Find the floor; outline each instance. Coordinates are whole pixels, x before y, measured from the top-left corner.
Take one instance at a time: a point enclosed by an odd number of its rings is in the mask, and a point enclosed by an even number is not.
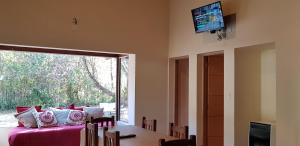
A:
[[[17,119],[14,117],[15,111],[7,111],[5,112],[1,111],[0,114],[0,146],[9,146],[8,141],[8,137],[9,131],[13,128],[7,128],[10,127],[16,127],[17,125]]]
[[[9,146],[8,141],[8,135],[9,131],[13,128],[4,128],[0,127],[0,146]]]
[[[17,125],[17,119],[13,116],[17,113],[14,111],[7,111],[5,112],[0,112],[0,125],[1,129],[3,126],[4,128],[7,127],[16,127]]]

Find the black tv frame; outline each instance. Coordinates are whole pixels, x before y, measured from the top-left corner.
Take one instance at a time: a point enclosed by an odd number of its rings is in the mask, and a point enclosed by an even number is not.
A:
[[[225,24],[224,13],[222,3],[221,1],[217,1],[203,6],[201,6],[197,8],[192,9],[191,11],[193,20],[194,28],[196,33],[209,32],[216,32],[214,31],[225,29]],[[206,7],[210,5],[217,4],[215,3],[219,3],[221,8],[220,7],[222,14],[222,15],[224,26],[218,29],[209,30],[203,31],[197,31],[196,25],[195,23],[195,19],[193,11],[197,9],[202,9],[200,8]]]

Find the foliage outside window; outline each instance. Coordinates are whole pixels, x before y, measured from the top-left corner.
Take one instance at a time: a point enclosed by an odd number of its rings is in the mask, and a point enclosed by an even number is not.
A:
[[[108,57],[78,56],[80,55],[66,55],[42,53],[7,51],[0,51],[0,108],[3,113],[7,113],[10,111],[14,111],[16,106],[28,106],[41,105],[45,108],[50,107],[64,107],[70,104],[74,103],[78,106],[99,106],[100,103],[116,103],[116,58]],[[121,92],[123,97],[127,99],[127,87],[123,87]],[[127,72],[127,65],[122,62],[122,72]],[[120,83],[124,85],[128,83]],[[123,82],[127,80],[126,79],[121,81]]]

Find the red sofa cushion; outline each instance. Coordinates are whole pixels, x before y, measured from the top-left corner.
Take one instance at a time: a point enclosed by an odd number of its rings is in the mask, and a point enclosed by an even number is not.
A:
[[[75,107],[74,110],[78,110],[83,111],[83,107]]]
[[[72,104],[68,106],[68,109],[77,110],[83,111],[83,107],[76,107],[75,104]]]
[[[68,107],[68,109],[75,109],[75,104],[70,104]]]
[[[16,109],[17,113],[20,113],[29,109],[30,108],[32,107],[26,106],[17,106]],[[38,112],[42,112],[42,106],[35,106],[35,108],[37,111]],[[18,127],[24,127],[24,125],[22,123],[18,122]]]

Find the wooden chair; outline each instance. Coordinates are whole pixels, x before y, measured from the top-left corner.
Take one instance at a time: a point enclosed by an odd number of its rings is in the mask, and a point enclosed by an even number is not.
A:
[[[191,139],[183,139],[175,140],[165,141],[165,139],[160,139],[159,142],[160,146],[196,146],[196,137],[195,135],[191,135],[190,138]]]
[[[112,117],[105,117],[95,118],[91,117],[91,122],[94,123],[98,123],[101,127],[106,126],[115,126],[115,120],[114,116],[110,116]]]
[[[146,117],[143,117],[142,122],[142,128],[156,132],[154,131],[156,131],[157,121],[155,119],[151,120],[147,120]]]
[[[120,146],[120,133],[119,131],[109,132],[107,127],[104,127],[103,132],[103,139],[104,145],[102,146]]]
[[[98,146],[99,141],[98,136],[98,124],[96,123],[92,123],[86,122],[85,127],[85,146]]]
[[[169,126],[169,135],[172,136],[176,137],[180,139],[188,139],[188,134],[189,136],[188,131],[188,126],[181,127],[177,126],[176,127],[174,123],[170,123]]]

